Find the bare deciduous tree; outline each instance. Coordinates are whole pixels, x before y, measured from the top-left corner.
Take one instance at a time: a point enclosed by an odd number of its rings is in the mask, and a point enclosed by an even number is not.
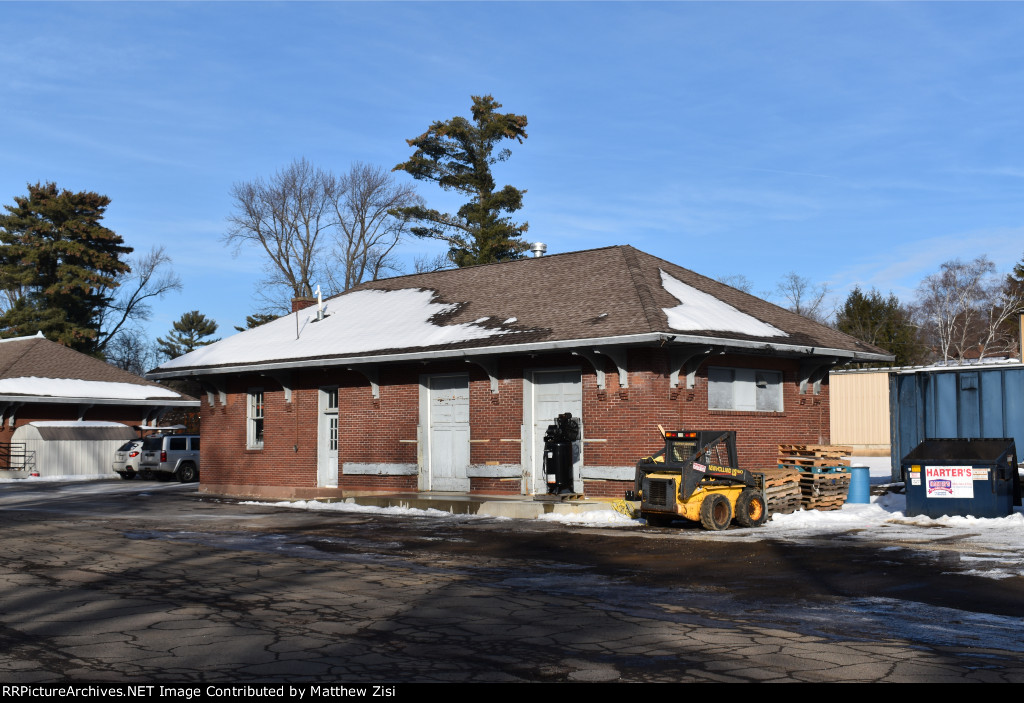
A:
[[[454,267],[454,263],[452,262],[447,252],[430,257],[429,255],[417,256],[414,262],[414,273],[428,273],[448,269]]]
[[[113,339],[130,323],[148,320],[152,312],[150,303],[154,298],[158,299],[172,291],[179,291],[182,287],[180,279],[171,268],[172,261],[163,247],[154,247],[149,253],[128,262],[132,270],[116,277],[114,286],[118,294],[107,307],[102,310],[99,317],[100,327],[100,336],[97,346],[98,351],[105,351]]]
[[[939,272],[925,278],[918,287],[918,302],[914,310],[915,316],[926,336],[936,348],[944,361],[961,360],[976,354],[983,359],[988,353],[1009,351],[1014,343],[1006,323],[1024,307],[1021,291],[1007,284],[1003,278],[996,275],[994,263],[985,256],[980,256],[972,261],[964,262],[958,259],[942,263]]]
[[[231,192],[235,208],[229,219],[230,229],[223,239],[237,250],[246,245],[257,245],[267,256],[267,276],[261,288],[273,291],[260,293],[272,310],[288,311],[290,299],[312,295],[317,283],[329,295],[348,289],[364,280],[375,280],[386,272],[399,270],[394,252],[406,230],[407,221],[390,213],[396,209],[423,205],[412,186],[397,185],[388,171],[358,162],[342,177],[314,166],[304,159],[299,159],[277,173],[268,182],[261,179],[234,185]]]
[[[104,355],[106,361],[112,365],[138,375],[143,375],[158,364],[158,357],[154,346],[148,342],[140,329],[127,328],[121,330],[108,341]]]
[[[225,242],[234,245],[236,253],[243,245],[255,245],[264,251],[268,258],[266,284],[287,291],[289,298],[311,296],[324,262],[321,257],[327,233],[335,224],[335,206],[341,187],[336,176],[313,165],[303,158],[293,162],[266,181],[262,179],[235,184],[230,192],[235,211],[229,216],[230,229],[224,238]]]
[[[327,286],[334,291],[346,290],[365,280],[377,280],[384,272],[400,270],[393,254],[407,228],[410,218],[391,215],[392,210],[424,205],[413,186],[397,184],[389,172],[379,167],[356,162],[340,180],[339,197],[335,202],[336,223],[334,257],[339,265],[331,270]]]
[[[751,294],[753,290],[753,284],[748,277],[742,274],[728,274],[730,275],[719,276],[717,280],[740,291]]]
[[[823,324],[830,315],[830,311],[826,310],[826,298],[829,292],[827,284],[823,283],[815,285],[810,279],[800,276],[793,271],[784,276],[777,286],[777,293],[783,298],[788,309],[798,314]]]

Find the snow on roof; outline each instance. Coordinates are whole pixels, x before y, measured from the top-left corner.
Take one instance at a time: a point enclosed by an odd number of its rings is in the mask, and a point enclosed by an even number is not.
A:
[[[786,332],[743,312],[715,297],[690,286],[661,270],[661,278],[664,289],[679,301],[680,305],[663,309],[668,319],[668,325],[673,329],[681,331],[712,331],[729,332],[757,337],[766,337],[789,336]]]
[[[136,433],[131,427],[117,422],[101,421],[34,421],[16,428],[11,440],[16,442],[37,439],[52,441],[122,441],[135,437]]]
[[[480,324],[491,318],[483,318],[474,322],[442,325],[433,320],[456,309],[458,305],[433,302],[434,292],[430,290],[407,288],[395,290],[359,290],[331,299],[324,304],[325,318],[317,321],[316,308],[310,307],[181,356],[162,365],[161,370],[182,367],[269,362],[279,360],[374,352],[400,348],[422,348],[470,341],[514,332],[501,324],[489,327]],[[296,316],[298,316],[298,338],[296,338]]]
[[[33,335],[0,339],[0,343],[12,342],[29,340],[34,339],[41,338],[45,339],[45,337],[40,330],[36,335]]]
[[[114,428],[126,428],[125,424],[109,421],[32,421],[27,424],[36,427],[55,427],[59,428],[68,427]]]
[[[44,397],[55,397],[138,400],[153,398],[179,399],[182,395],[172,390],[149,385],[103,381],[92,381],[69,378],[43,378],[31,376],[0,379],[0,395],[20,395]]]

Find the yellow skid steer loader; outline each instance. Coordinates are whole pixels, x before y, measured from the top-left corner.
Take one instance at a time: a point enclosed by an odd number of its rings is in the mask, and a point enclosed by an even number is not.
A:
[[[626,500],[639,502],[640,516],[653,526],[664,526],[679,518],[698,522],[707,530],[724,530],[735,520],[741,527],[759,527],[768,517],[767,503],[764,494],[764,475],[752,473],[738,467],[736,456],[736,433],[732,431],[663,431],[665,446],[658,454],[642,458],[636,465],[635,490],[627,493]]]

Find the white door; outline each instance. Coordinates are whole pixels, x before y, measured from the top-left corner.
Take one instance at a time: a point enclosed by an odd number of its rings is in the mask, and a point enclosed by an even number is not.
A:
[[[549,425],[553,424],[557,415],[568,412],[575,418],[582,418],[582,390],[581,373],[579,369],[532,371],[532,406],[530,414],[532,418],[532,445],[530,453],[532,460],[532,485],[534,494],[547,492],[546,477],[543,470],[543,439]],[[582,482],[579,477],[581,458],[574,457],[575,491],[581,493],[583,489]]]
[[[338,431],[339,427],[338,400],[338,388],[320,389],[318,440],[318,476],[317,485],[321,487],[338,487]]]
[[[429,432],[429,490],[444,491],[469,491],[468,467],[470,456],[469,391],[469,375],[453,376],[430,376],[429,381],[428,424]]]

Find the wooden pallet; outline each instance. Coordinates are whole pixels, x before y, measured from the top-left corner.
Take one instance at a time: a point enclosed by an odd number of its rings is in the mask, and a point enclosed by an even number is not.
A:
[[[778,456],[778,466],[783,467],[791,467],[803,471],[806,469],[849,469],[850,465],[850,459],[846,458],[805,458],[798,456]]]
[[[818,510],[833,510],[841,508],[846,503],[850,480],[849,472],[835,473],[825,473],[806,471],[802,471],[800,475],[800,484],[803,508]]]
[[[840,496],[820,496],[808,498],[805,495],[802,501],[803,505],[808,509],[821,510],[834,510],[842,508],[846,501],[846,495]]]
[[[802,494],[797,483],[792,483],[784,486],[779,486],[767,488],[765,494],[769,514],[786,514],[795,512],[801,508],[803,503]]]
[[[797,470],[786,468],[772,468],[759,471],[765,475],[765,497],[769,514],[785,514],[795,512],[801,508],[802,493],[800,489],[800,475]]]
[[[778,452],[780,456],[791,456],[797,458],[834,458],[838,459],[848,457],[852,452],[852,447],[841,445],[806,445],[780,444],[778,447]]]

